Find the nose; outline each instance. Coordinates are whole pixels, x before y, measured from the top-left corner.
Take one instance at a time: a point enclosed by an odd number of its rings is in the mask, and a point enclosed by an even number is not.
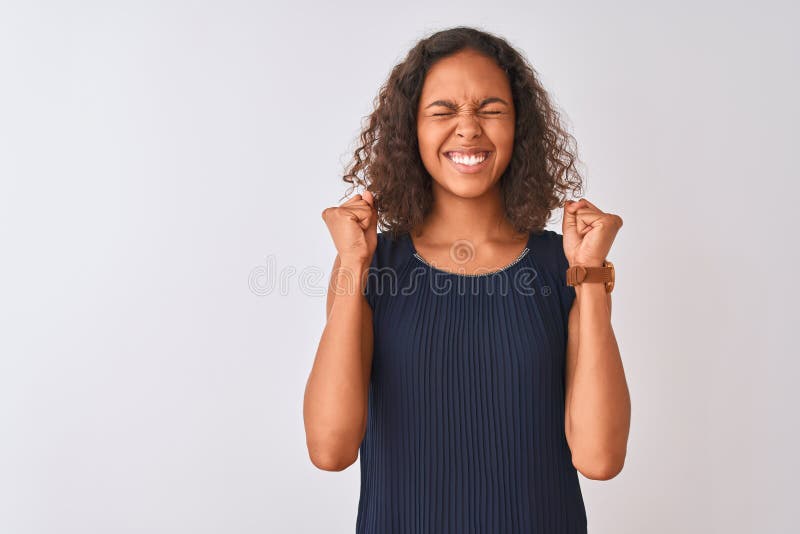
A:
[[[456,129],[456,134],[462,137],[469,139],[480,136],[482,132],[482,129],[480,123],[474,113],[466,112],[460,115]]]

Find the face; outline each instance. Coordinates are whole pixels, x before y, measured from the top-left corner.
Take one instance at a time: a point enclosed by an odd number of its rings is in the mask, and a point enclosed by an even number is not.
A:
[[[417,112],[417,132],[421,158],[426,169],[434,181],[434,190],[438,187],[460,197],[478,197],[495,186],[510,162],[514,143],[515,115],[510,84],[505,73],[493,60],[474,51],[463,51],[438,61],[429,71],[424,82]]]

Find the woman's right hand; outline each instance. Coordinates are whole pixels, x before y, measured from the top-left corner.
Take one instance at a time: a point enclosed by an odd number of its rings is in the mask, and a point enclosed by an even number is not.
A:
[[[340,471],[355,463],[366,432],[369,409],[369,389],[374,345],[372,311],[365,293],[369,267],[377,246],[377,214],[372,193],[366,192],[354,196],[338,207],[329,207],[322,212],[322,217],[330,232],[338,252],[334,262],[327,294],[325,325],[306,387],[303,404],[303,413],[307,447],[312,463],[318,468],[329,471]]]
[[[370,191],[365,191],[363,195],[357,194],[339,206],[326,208],[321,215],[330,232],[342,264],[371,262],[377,243],[377,212],[374,206],[374,197]]]

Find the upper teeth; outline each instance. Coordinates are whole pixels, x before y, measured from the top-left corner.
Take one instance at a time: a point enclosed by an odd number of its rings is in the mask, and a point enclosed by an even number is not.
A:
[[[475,165],[485,160],[489,153],[481,153],[473,155],[466,155],[459,153],[455,152],[451,152],[447,155],[451,158],[450,159],[460,164],[471,165]]]

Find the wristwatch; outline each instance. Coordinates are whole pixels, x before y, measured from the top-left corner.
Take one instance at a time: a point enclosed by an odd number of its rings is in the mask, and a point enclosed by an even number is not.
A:
[[[568,286],[575,286],[584,283],[597,283],[601,282],[605,284],[606,293],[611,293],[614,286],[614,267],[612,262],[604,260],[602,267],[588,267],[581,265],[574,265],[569,267],[566,271],[566,281]]]

